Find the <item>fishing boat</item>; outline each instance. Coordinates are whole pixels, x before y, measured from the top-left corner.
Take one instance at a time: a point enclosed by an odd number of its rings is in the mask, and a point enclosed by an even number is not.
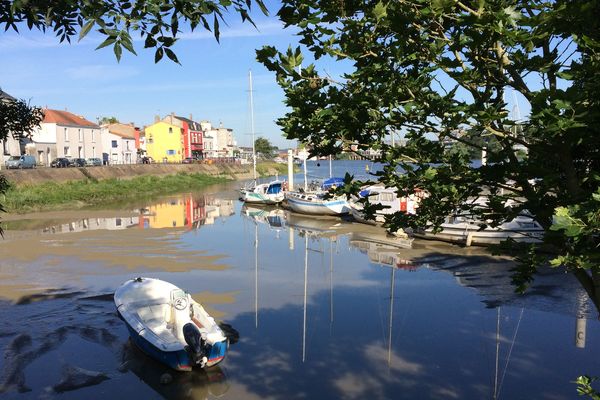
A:
[[[329,178],[323,182],[321,186],[315,191],[303,191],[285,192],[285,198],[287,205],[292,211],[304,214],[317,215],[328,215],[337,216],[347,214],[350,210],[347,199],[343,196],[331,196],[328,191],[332,188],[343,185],[343,178]]]
[[[132,341],[144,352],[158,361],[178,371],[190,371],[197,366],[203,368],[215,365],[224,359],[229,343],[223,331],[211,316],[188,293],[172,284],[158,279],[138,277],[127,281],[115,291],[114,300],[119,314],[126,324]]]
[[[398,212],[403,212],[415,215],[420,199],[423,195],[421,191],[417,191],[407,197],[397,197],[397,188],[392,188],[379,185],[373,185],[365,188],[360,191],[358,197],[349,203],[349,211],[353,218],[358,222],[373,225],[379,225],[385,222],[385,216]],[[384,208],[380,209],[375,212],[374,219],[367,219],[364,210],[364,205],[358,200],[367,198],[370,204],[383,206]]]

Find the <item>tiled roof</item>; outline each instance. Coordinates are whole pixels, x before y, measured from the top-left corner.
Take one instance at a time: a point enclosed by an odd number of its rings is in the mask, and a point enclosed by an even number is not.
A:
[[[118,123],[108,124],[108,131],[112,134],[128,139],[135,139],[135,127],[131,125],[127,124]]]
[[[202,129],[200,123],[194,121],[188,118],[187,118],[180,116],[175,116],[175,118],[187,123],[190,130],[197,131],[201,131]]]
[[[67,111],[54,110],[50,109],[44,109],[44,118],[43,123],[55,123],[59,125],[75,126],[98,127],[98,125],[72,113]]]

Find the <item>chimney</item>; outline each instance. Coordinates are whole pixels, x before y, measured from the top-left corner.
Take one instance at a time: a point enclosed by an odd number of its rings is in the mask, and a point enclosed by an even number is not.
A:
[[[193,116],[191,112],[189,115],[189,118],[192,122],[193,120]]]
[[[174,114],[174,112],[171,112],[170,117],[170,123],[173,124]]]
[[[160,117],[159,115],[155,115],[154,118],[154,122],[156,123],[160,121]]]
[[[135,126],[134,122],[129,122],[129,124],[131,127],[135,127]]]

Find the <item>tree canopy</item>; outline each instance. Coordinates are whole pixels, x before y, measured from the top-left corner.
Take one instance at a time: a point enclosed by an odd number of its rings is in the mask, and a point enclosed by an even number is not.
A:
[[[165,55],[174,62],[179,62],[175,53],[171,48],[179,38],[182,28],[193,31],[199,26],[212,32],[219,41],[220,26],[226,12],[232,9],[241,16],[242,21],[248,21],[253,24],[250,14],[252,4],[256,4],[265,15],[267,10],[262,0],[201,0],[197,1],[161,0],[134,1],[130,0],[97,1],[83,0],[16,0],[12,1],[0,0],[0,28],[9,29],[19,32],[19,28],[37,29],[45,32],[51,29],[59,40],[69,42],[76,37],[80,40],[94,29],[103,39],[96,49],[112,46],[117,60],[121,58],[123,48],[136,55],[132,34],[140,35],[144,42],[144,48],[155,49],[155,62],[160,61]]]
[[[273,146],[268,139],[262,137],[258,137],[255,141],[254,145],[256,154],[260,156],[267,159],[271,159],[274,157],[274,153],[277,147]]]
[[[468,210],[493,227],[510,220],[527,209],[546,230],[544,243],[520,246],[513,243],[498,250],[517,256],[521,266],[514,279],[523,290],[539,266],[551,264],[574,273],[600,311],[600,173],[600,21],[599,1],[541,0],[463,1],[437,0],[342,2],[323,0],[284,0],[278,15],[285,25],[298,28],[302,48],[279,50],[269,45],[257,51],[258,59],[276,75],[290,111],[277,121],[288,138],[303,141],[318,155],[335,154],[350,148],[380,150],[385,167],[373,177],[387,186],[398,188],[398,195],[407,195],[417,187],[428,192],[416,215],[398,214],[387,218],[387,228],[437,226],[456,209]],[[530,112],[526,118],[517,122],[508,111],[508,99],[514,94]],[[337,60],[347,72],[336,77],[318,69],[322,59]],[[484,189],[488,194],[487,207],[473,208],[466,200],[480,195]],[[480,167],[473,164],[470,155],[487,150],[488,164]],[[406,146],[392,146],[387,139],[391,133],[405,136]],[[447,143],[459,143],[471,151],[455,151]],[[307,65],[306,52],[316,61]]]

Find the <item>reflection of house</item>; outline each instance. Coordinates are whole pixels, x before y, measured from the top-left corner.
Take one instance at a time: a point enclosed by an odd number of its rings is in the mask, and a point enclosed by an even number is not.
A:
[[[65,157],[84,158],[99,157],[102,153],[102,145],[99,126],[79,116],[67,111],[44,109],[44,118],[40,127],[34,131],[31,138],[32,143],[28,144],[26,148],[27,153],[35,155],[38,161],[47,166],[54,157]]]
[[[3,157],[0,161],[4,167],[4,162],[11,156],[21,155],[22,153],[21,145],[19,140],[12,137],[12,134],[8,134],[10,135],[5,139],[0,141],[2,145],[2,151]],[[7,102],[16,101],[16,99],[0,89],[0,102]]]
[[[161,121],[156,118],[157,122],[145,128],[146,146],[146,151],[148,156],[153,158],[155,162],[180,162],[182,158],[183,143],[182,142],[182,128],[172,123],[167,122],[164,120]]]
[[[190,229],[202,225],[206,215],[204,198],[194,199],[190,193],[181,197],[175,197],[161,203],[155,204],[141,210],[141,214],[139,220],[139,226],[143,228],[177,228],[184,227]]]
[[[103,161],[108,161],[112,164],[130,164],[136,162],[136,129],[133,124],[111,123],[113,124],[106,124],[101,127],[102,146],[103,150]]]
[[[48,227],[43,230],[43,233],[61,233],[78,232],[94,230],[120,230],[130,228],[138,225],[138,217],[130,217],[90,218],[82,219],[63,224]]]

